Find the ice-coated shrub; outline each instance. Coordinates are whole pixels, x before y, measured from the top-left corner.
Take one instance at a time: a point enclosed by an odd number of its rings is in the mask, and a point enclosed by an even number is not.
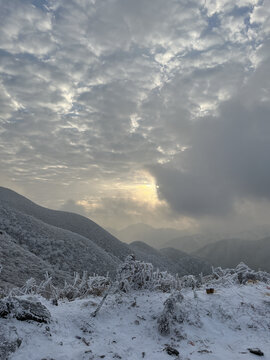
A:
[[[116,280],[118,284],[118,288],[122,291],[127,292],[132,289],[135,290],[144,289],[148,289],[152,288],[153,282],[153,265],[149,263],[142,262],[135,259],[135,255],[131,254],[132,255],[128,255],[124,262],[118,267],[117,273]]]
[[[98,276],[96,275],[88,277],[86,272],[84,272],[81,278],[78,273],[74,273],[74,278],[72,283],[68,283],[66,282],[62,288],[56,288],[55,298],[56,300],[61,299],[69,299],[67,300],[72,301],[78,298],[84,298],[90,295],[94,295],[99,296],[103,294],[106,289],[110,286],[111,282],[110,277]]]
[[[193,275],[186,275],[182,277],[181,276],[180,282],[180,286],[183,288],[191,288],[193,289],[199,286],[200,284],[200,279]]]
[[[47,299],[56,298],[58,297],[58,289],[53,285],[52,281],[52,277],[50,277],[48,273],[45,274],[45,278],[41,283],[37,284],[36,280],[33,278],[28,279],[24,285],[20,288],[15,288],[11,290],[10,295],[12,296],[29,295],[33,295],[37,294],[42,296]]]
[[[235,267],[235,271],[237,275],[238,280],[240,284],[244,284],[248,282],[249,281],[259,281],[266,282],[264,283],[270,282],[270,274],[266,272],[262,271],[257,271],[257,272],[251,269],[245,264],[242,262]]]
[[[66,282],[62,287],[57,287],[53,285],[52,279],[47,273],[45,276],[45,280],[38,284],[37,284],[35,279],[31,278],[20,288],[15,288],[11,291],[10,295],[14,296],[19,295],[31,294],[32,295],[37,294],[49,299],[57,300],[62,299],[66,299],[70,301],[74,300],[77,298],[83,298],[89,295],[94,295],[99,296],[103,294],[106,289],[110,286],[111,281],[109,277],[97,276],[96,275],[88,277],[86,272],[84,272],[81,278],[77,272],[74,275],[73,281],[70,283]]]
[[[262,271],[255,271],[251,269],[245,264],[242,262],[233,269],[223,269],[220,267],[212,268],[212,274],[202,278],[202,284],[209,284],[218,285],[220,284],[224,286],[229,286],[233,284],[245,284],[249,282],[254,282],[259,281],[267,283],[270,283],[270,274],[266,272]]]
[[[173,275],[165,271],[161,272],[158,270],[154,272],[153,273],[153,288],[160,291],[165,292],[169,292],[174,289],[175,290],[180,290],[181,286],[181,280],[178,276],[177,274]]]
[[[152,290],[156,290],[164,292],[169,292],[173,289],[180,289],[180,279],[177,274],[175,276],[165,271],[163,272],[158,271],[153,271],[153,265],[151,264],[136,260],[134,255],[132,254],[125,259],[124,263],[120,265],[117,271],[117,275],[116,280],[119,290],[126,292],[133,290],[147,289]]]

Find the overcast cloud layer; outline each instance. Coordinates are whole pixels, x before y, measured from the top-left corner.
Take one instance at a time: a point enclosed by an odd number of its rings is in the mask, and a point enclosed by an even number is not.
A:
[[[269,222],[270,210],[270,14],[270,1],[244,0],[168,0],[52,0],[13,1],[0,0],[0,155],[0,180],[2,185],[12,188],[46,206],[80,212],[106,226],[118,227],[141,221],[154,225],[171,226],[189,229],[222,226],[240,226]]]

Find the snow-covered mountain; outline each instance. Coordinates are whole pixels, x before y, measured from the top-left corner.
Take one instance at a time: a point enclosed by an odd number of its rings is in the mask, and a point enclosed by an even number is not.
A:
[[[2,267],[2,271],[0,275],[0,288],[11,288],[15,286],[22,286],[30,278],[34,276],[38,283],[44,279],[44,276],[47,272],[53,274],[55,283],[64,283],[65,279],[68,282],[71,278],[67,272],[58,269],[48,262],[42,259],[38,256],[19,245],[17,240],[12,237],[2,230],[1,229],[0,240],[0,259]]]
[[[64,272],[71,275],[75,272],[81,272],[86,271],[93,273],[105,274],[109,271],[112,275],[121,261],[116,257],[106,252],[89,239],[73,232],[47,224],[31,216],[2,205],[0,207],[0,229],[9,235],[9,242],[5,241],[6,247],[9,246],[9,251],[4,252],[7,255],[0,258],[1,263],[9,263],[14,266],[13,284],[19,285],[22,279],[26,280],[27,277],[39,277],[40,271],[47,269],[49,264],[55,278],[55,270]],[[26,257],[30,258],[26,263],[32,260],[37,266],[39,261],[40,267],[36,273],[34,266],[28,267],[28,271],[24,272],[26,266],[22,264]],[[0,234],[2,251],[5,236]],[[16,259],[16,255],[23,259],[18,263],[14,262]],[[12,250],[16,248],[16,253]]]
[[[216,266],[228,267],[232,267],[236,266],[239,262],[243,261],[249,266],[255,269],[261,269],[270,272],[270,237],[259,240],[226,239],[205,246],[192,253],[194,255],[205,259],[209,261]]]
[[[263,225],[240,231],[230,232],[231,231],[223,232],[207,232],[192,234],[188,234],[180,230],[169,228],[154,228],[148,225],[141,223],[137,224],[134,224],[120,230],[110,230],[116,237],[125,242],[130,243],[137,241],[141,241],[157,249],[166,248],[174,248],[187,253],[192,253],[207,245],[226,239],[257,240],[270,237],[270,225]]]
[[[124,259],[130,252],[130,251],[127,245],[123,243],[100,226],[88,218],[74,213],[67,212],[48,209],[40,206],[34,203],[28,199],[7,188],[0,187],[0,204],[4,205],[40,220],[50,225],[71,231],[89,239],[98,246],[111,255],[113,255],[120,259]]]
[[[166,270],[172,273],[178,273],[180,276],[192,274],[198,274],[200,273],[207,274],[211,271],[211,267],[210,263],[205,260],[199,258],[195,256],[192,256],[182,251],[171,248],[165,248],[158,250],[140,241],[136,241],[129,245],[131,249],[135,252],[137,256],[145,261],[152,263],[155,267],[161,270]]]
[[[142,223],[134,224],[127,226],[127,227],[117,231],[113,229],[113,234],[122,241],[130,243],[137,241],[141,241],[153,247],[158,248],[162,248],[167,241],[173,238],[179,237],[179,236],[183,235],[182,231],[176,229],[168,228],[154,228],[146,224]]]
[[[181,266],[181,261],[142,243],[134,244],[130,246],[116,238],[91,220],[80,215],[66,212],[47,209],[36,204],[11,190],[0,187],[0,231],[4,232],[0,246],[0,261],[4,266],[5,270],[0,277],[1,282],[19,286],[30,277],[34,277],[40,280],[47,270],[52,275],[57,283],[70,276],[75,272],[97,273],[101,275],[108,273],[113,277],[119,264],[129,253],[134,253],[139,260],[153,263],[154,267],[174,273],[184,274],[195,273],[208,271],[204,261],[198,261],[194,258],[182,259],[186,266]],[[12,276],[4,277],[4,272],[12,271]]]
[[[190,274],[201,274],[199,273],[208,274],[211,270],[211,261],[208,261],[197,256],[194,256],[173,248],[164,248],[159,250],[163,255],[173,263],[176,270],[174,272],[185,275]]]

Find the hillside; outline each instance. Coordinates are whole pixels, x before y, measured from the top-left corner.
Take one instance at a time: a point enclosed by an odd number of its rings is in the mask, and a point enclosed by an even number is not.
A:
[[[172,273],[177,273],[181,276],[191,274],[197,274],[201,273],[208,274],[211,270],[210,264],[206,261],[197,257],[193,256],[181,251],[171,248],[166,248],[158,250],[140,241],[136,241],[129,245],[132,250],[144,261],[152,263],[153,265],[161,270],[166,270]]]
[[[182,267],[179,251],[177,257],[171,257],[142,242],[135,242],[130,245],[123,243],[98,225],[89,219],[77,214],[47,209],[36,204],[11,190],[0,187],[0,228],[13,238],[13,246],[18,246],[17,253],[22,250],[23,257],[27,252],[29,260],[34,255],[33,262],[37,263],[40,258],[40,272],[50,267],[52,273],[60,270],[69,275],[76,271],[81,272],[86,271],[93,273],[105,274],[109,272],[112,276],[120,262],[131,252],[135,254],[137,259],[152,263],[157,268],[182,275],[192,273],[205,272],[206,268],[204,262],[189,258],[185,257]],[[35,271],[30,271],[34,267],[28,266],[29,271],[13,279],[19,279],[13,285],[18,285],[28,275],[35,278]],[[9,254],[5,262],[13,262],[13,252],[11,248]],[[13,274],[20,271],[20,267],[17,267]],[[40,273],[36,277],[40,278]]]
[[[196,251],[192,253],[192,255],[201,257],[207,260],[216,266],[228,267],[232,267],[236,266],[239,262],[243,261],[249,266],[255,269],[261,269],[270,272],[270,237],[264,239],[258,240],[250,241],[239,239],[225,239],[212,244],[207,245]]]
[[[206,274],[210,273],[212,264],[210,261],[206,261],[205,259],[200,258],[197,256],[193,256],[182,251],[172,248],[164,248],[159,251],[163,254],[162,255],[169,259],[174,265],[176,269],[176,273],[177,272],[184,275],[191,274],[199,274],[201,273]]]
[[[43,280],[46,273],[53,274],[55,284],[64,283],[65,280],[68,281],[72,278],[67,273],[58,269],[51,264],[37,256],[23,247],[19,245],[17,241],[1,229],[0,240],[1,245],[0,248],[0,256],[2,268],[2,272],[0,274],[0,288],[4,289],[7,288],[11,288],[15,286],[21,287],[28,279],[34,276],[37,282],[41,282]]]
[[[14,253],[11,248],[16,244],[18,252],[23,249],[41,259],[40,264],[40,271],[44,270],[44,263],[52,265],[52,269],[60,270],[71,275],[76,271],[80,272],[85,271],[92,273],[106,274],[108,272],[113,274],[120,261],[119,259],[112,255],[110,255],[87,238],[69,231],[49,225],[31,216],[22,213],[8,207],[0,206],[0,229],[8,234],[13,240],[6,259],[1,258],[0,262],[7,261],[14,264]],[[21,262],[14,267],[14,272],[19,274],[23,269]],[[27,272],[31,277],[36,276],[35,270],[32,272]]]
[[[137,258],[142,260],[146,262],[152,263],[155,268],[159,268],[162,271],[168,271],[172,273],[176,273],[176,268],[174,265],[167,257],[163,256],[161,252],[147,244],[143,242],[139,241],[132,242],[129,246],[133,253],[135,253]]]
[[[48,209],[40,206],[34,203],[28,199],[7,188],[0,187],[0,204],[4,205],[40,220],[50,225],[71,231],[91,240],[91,241],[111,255],[113,255],[120,259],[124,259],[128,255],[130,251],[127,245],[123,243],[97,224],[91,220],[78,214]]]
[[[224,239],[224,234],[218,233],[210,233],[208,234],[197,234],[181,236],[176,238],[170,239],[171,240],[165,242],[163,247],[169,247],[173,248],[189,253],[191,253],[195,251],[208,244],[210,244],[220,240]]]
[[[137,224],[130,225],[125,228],[118,231],[113,232],[120,240],[125,242],[130,243],[137,241],[141,241],[153,247],[157,248],[164,247],[164,243],[169,240],[173,238],[179,237],[183,233],[180,231],[175,229],[169,228],[154,228],[146,224],[139,223]]]

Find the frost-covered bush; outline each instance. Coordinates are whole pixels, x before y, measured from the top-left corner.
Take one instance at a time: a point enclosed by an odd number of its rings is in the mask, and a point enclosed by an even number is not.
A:
[[[182,277],[181,276],[180,282],[180,286],[183,288],[191,288],[193,289],[199,286],[201,282],[200,279],[193,275],[186,275]]]
[[[180,285],[180,280],[178,276],[173,276],[167,272],[153,271],[153,265],[151,264],[136,260],[134,255],[129,255],[125,260],[123,264],[120,265],[117,271],[117,275],[116,280],[119,290],[126,292],[133,290],[147,289],[150,290],[157,290],[165,292],[169,292],[173,289],[179,289]]]
[[[262,271],[257,271],[257,272],[251,269],[245,264],[242,261],[235,269],[236,274],[237,272],[237,277],[240,284],[244,284],[248,282],[249,281],[261,281],[266,283],[270,282],[270,274],[266,272]]]
[[[21,287],[12,289],[10,293],[11,296],[24,295],[33,295],[37,294],[42,296],[46,298],[46,299],[57,298],[58,294],[58,289],[53,285],[52,280],[52,276],[51,278],[47,272],[45,275],[45,279],[41,282],[38,284],[34,278],[31,278],[27,280],[25,284]]]
[[[118,288],[122,291],[127,292],[132,289],[136,290],[143,289],[148,289],[152,288],[153,282],[153,265],[149,263],[142,262],[135,259],[135,255],[131,254],[132,255],[128,255],[124,262],[120,265],[117,272],[116,280],[118,284]]]
[[[181,286],[181,280],[178,276],[177,273],[175,276],[165,271],[161,273],[158,269],[157,271],[153,272],[153,288],[160,291],[165,292],[169,292],[174,289],[175,290],[180,290]]]
[[[74,300],[77,298],[83,298],[89,295],[94,295],[99,296],[103,294],[105,290],[109,287],[111,281],[109,277],[97,276],[96,275],[88,277],[86,272],[84,272],[81,278],[77,272],[74,275],[73,281],[70,283],[66,282],[62,287],[57,287],[53,285],[52,279],[47,273],[45,276],[45,280],[38,284],[37,284],[35,279],[31,278],[20,288],[16,288],[11,291],[11,295],[21,295],[30,294],[32,295],[37,294],[49,299],[59,300],[60,299],[67,299],[70,301]]]
[[[182,338],[181,327],[184,322],[191,326],[202,327],[202,321],[201,323],[200,313],[197,307],[197,302],[193,299],[188,297],[184,297],[180,291],[174,291],[168,298],[164,303],[164,307],[162,312],[157,321],[158,326],[158,330],[160,334],[165,336],[174,333],[178,337]]]
[[[109,277],[98,276],[88,277],[88,286],[90,290],[88,291],[89,295],[91,293],[92,295],[101,296],[109,287],[111,283],[111,281]]]
[[[262,271],[255,271],[251,269],[245,264],[242,262],[233,269],[223,269],[220,267],[212,268],[212,275],[206,276],[202,278],[202,283],[206,284],[210,284],[216,285],[220,284],[224,286],[228,286],[234,284],[245,284],[249,282],[254,282],[259,281],[267,283],[270,283],[270,274],[266,272]]]
[[[65,287],[58,289],[57,299],[63,299],[65,298],[71,301],[77,298],[83,298],[89,295],[101,296],[110,285],[111,281],[109,277],[97,276],[93,276],[87,277],[87,273],[85,272],[81,278],[77,272],[74,276],[74,280],[72,284],[65,283]]]

